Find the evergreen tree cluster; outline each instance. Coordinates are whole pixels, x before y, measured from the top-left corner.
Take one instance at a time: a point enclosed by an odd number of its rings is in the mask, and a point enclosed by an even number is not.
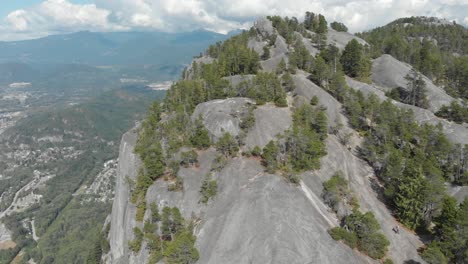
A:
[[[327,118],[323,109],[319,106],[314,106],[306,104],[295,110],[293,114],[293,126],[292,130],[287,132],[283,140],[275,141],[271,141],[264,147],[261,155],[263,159],[263,164],[266,168],[267,172],[274,173],[279,169],[283,171],[289,180],[297,181],[293,176],[293,174],[309,170],[320,169],[320,158],[326,155],[326,148],[324,142],[327,136]]]
[[[365,53],[364,47],[355,39],[350,40],[347,45],[346,45],[340,60],[343,68],[343,71],[349,76],[365,82],[369,82],[369,79],[371,67],[371,62],[369,58]]]
[[[306,48],[303,43],[302,40],[299,39],[295,41],[294,45],[294,49],[292,53],[290,53],[289,58],[289,63],[293,70],[296,69],[300,69],[309,72],[314,68],[314,58]]]
[[[257,104],[261,105],[267,102],[274,102],[276,106],[283,107],[287,107],[286,94],[277,75],[274,73],[265,72],[261,72],[256,75],[253,85],[247,88],[246,97],[252,98],[256,100]]]
[[[468,123],[468,107],[464,102],[462,105],[455,101],[452,101],[450,105],[448,106],[445,105],[440,108],[438,112],[436,112],[436,115],[440,117],[444,118],[448,120],[453,121],[460,124],[463,123]]]
[[[228,76],[242,74],[256,74],[260,67],[259,62],[260,56],[252,49],[248,48],[247,44],[249,36],[249,32],[244,32],[239,35],[234,36],[223,42],[219,42],[216,44],[209,47],[206,54],[218,60],[214,64],[220,76]]]
[[[304,25],[306,29],[316,33],[319,34],[326,34],[327,32],[327,22],[324,16],[320,14],[315,14],[312,12],[306,12],[305,16]]]
[[[185,220],[177,207],[163,207],[161,214],[157,205],[154,201],[150,206],[151,211],[150,218],[145,221],[143,230],[137,227],[134,228],[134,239],[129,242],[129,247],[134,253],[138,253],[141,249],[143,241],[147,241],[147,245],[150,255],[148,263],[155,264],[162,260],[166,263],[171,264],[176,264],[183,263],[187,264],[194,263],[198,260],[199,254],[195,246],[195,238],[192,234],[192,225]]]
[[[323,183],[323,190],[322,197],[325,203],[336,213],[338,212],[338,208],[341,203],[350,204],[354,203],[354,199],[349,188],[347,180],[343,178],[342,172],[337,172],[327,181]]]
[[[279,16],[269,16],[267,17],[272,23],[273,27],[277,29],[279,35],[283,37],[286,41],[287,44],[291,44],[295,38],[294,36],[294,32],[299,31],[297,32],[303,31],[303,25],[298,22],[297,18],[294,17],[290,18],[287,17],[283,18]]]
[[[330,27],[335,30],[339,32],[347,32],[348,30],[348,29],[345,24],[342,24],[344,23],[333,21],[335,22],[330,23]]]
[[[142,219],[142,216],[146,208],[145,202],[146,192],[150,185],[157,179],[163,176],[165,169],[165,160],[162,148],[159,140],[160,138],[157,131],[160,120],[161,110],[158,100],[149,108],[146,120],[142,124],[139,136],[135,147],[135,151],[140,157],[143,163],[143,167],[139,172],[137,176],[136,183],[132,192],[132,202],[137,204],[138,212],[137,219]]]
[[[362,252],[375,259],[382,259],[386,254],[390,243],[387,239],[384,234],[380,232],[381,227],[372,212],[360,213],[359,206],[348,187],[348,183],[343,177],[339,171],[323,184],[324,190],[322,197],[327,204],[336,212],[340,203],[350,204],[353,208],[352,213],[347,215],[339,215],[341,226],[330,229],[329,232],[333,239],[337,240],[341,240],[351,248],[357,248]]]
[[[434,219],[435,226],[433,230],[434,235],[434,239],[424,251],[422,254],[424,260],[429,263],[465,263],[468,255],[468,197],[459,205],[453,197],[447,196],[442,200],[442,208],[439,216]]]
[[[267,18],[272,21],[273,27],[277,29],[278,33],[285,39],[287,44],[290,45],[294,43],[297,39],[295,35],[295,31],[310,39],[320,47],[323,47],[325,44],[327,36],[326,35],[328,30],[327,26],[328,24],[324,16],[320,14],[315,14],[311,12],[306,12],[304,22],[300,23],[296,17],[289,18],[287,17],[283,18],[279,16],[268,16]],[[308,32],[309,30],[312,34]]]
[[[347,226],[347,230],[341,227],[335,227],[329,231],[331,236],[336,240],[344,240],[345,243],[352,248],[356,247],[362,252],[375,259],[382,259],[386,254],[390,243],[386,237],[380,231],[380,226],[372,212],[361,213],[359,210],[355,210],[354,212],[343,219],[343,226]]]
[[[217,194],[218,186],[217,181],[212,179],[212,177],[211,173],[206,176],[206,177],[203,182],[200,191],[201,197],[200,202],[204,203],[205,204]]]

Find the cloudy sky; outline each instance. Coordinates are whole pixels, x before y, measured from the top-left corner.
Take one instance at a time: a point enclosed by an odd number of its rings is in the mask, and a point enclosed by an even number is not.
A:
[[[175,32],[203,29],[224,33],[234,29],[247,28],[256,17],[272,14],[278,14],[284,16],[295,16],[302,20],[305,10],[324,14],[329,22],[336,21],[344,22],[352,32],[362,31],[376,26],[380,26],[400,17],[424,15],[442,17],[461,24],[468,25],[468,0],[285,0],[0,0],[0,40],[14,40],[35,38],[53,34],[73,32],[84,30],[100,31],[158,30]]]

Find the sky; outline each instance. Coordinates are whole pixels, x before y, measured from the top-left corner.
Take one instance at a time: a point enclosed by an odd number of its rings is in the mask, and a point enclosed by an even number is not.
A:
[[[335,21],[344,22],[352,32],[358,32],[384,25],[400,17],[417,16],[436,16],[468,26],[468,0],[0,0],[0,41],[5,41],[29,39],[41,37],[53,34],[60,34],[86,30],[93,31],[133,31],[152,30],[172,32],[178,32],[202,29],[218,32],[223,34],[236,29],[247,29],[257,17],[269,15],[293,16],[302,19],[306,11],[324,14],[329,23]]]

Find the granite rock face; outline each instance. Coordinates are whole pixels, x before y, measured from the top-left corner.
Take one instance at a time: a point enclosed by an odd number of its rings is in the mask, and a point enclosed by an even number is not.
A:
[[[410,65],[399,61],[392,57],[391,55],[385,54],[373,61],[372,66],[372,81],[386,91],[399,87],[406,89],[408,89],[407,81],[404,77],[413,69]],[[454,99],[445,92],[442,88],[437,86],[425,76],[422,77],[426,84],[427,97],[429,104],[429,110],[435,112],[440,109],[441,106],[450,104]]]
[[[357,37],[350,33],[346,32],[339,32],[331,28],[328,28],[327,37],[327,45],[334,45],[341,50],[345,50],[344,49],[347,43],[353,39],[355,39],[362,45],[368,45],[368,43],[364,40],[358,37]]]
[[[280,63],[283,59],[287,65],[289,61],[288,52],[289,52],[288,47],[288,46],[285,39],[282,36],[278,35],[276,39],[275,43],[271,49],[270,50],[270,56],[269,60],[261,61],[261,65],[263,70],[269,72],[275,72],[279,63]]]
[[[213,148],[199,153],[199,167],[182,168],[179,173],[184,182],[184,192],[171,192],[167,190],[168,183],[162,180],[156,181],[149,189],[147,195],[147,203],[155,202],[160,206],[177,206],[185,218],[200,219],[195,228],[196,246],[200,253],[199,263],[298,263],[378,263],[357,253],[345,245],[334,241],[326,231],[330,228],[338,225],[337,220],[320,198],[320,189],[303,183],[299,186],[288,183],[282,176],[265,173],[263,167],[258,160],[240,157],[231,159],[222,171],[215,173],[212,177],[218,181],[218,195],[206,205],[200,203],[200,188],[205,175],[209,172],[216,152]],[[128,193],[118,191],[112,214],[111,243],[111,257],[108,263],[147,263],[149,255],[145,242],[139,254],[134,254],[125,248],[129,240],[133,239],[132,228],[142,224],[134,222],[135,208],[130,204]],[[132,152],[124,136],[122,158],[126,157]],[[122,187],[125,181],[123,177],[126,167],[120,166],[118,186]],[[316,180],[313,184],[321,183]]]
[[[137,136],[136,129],[133,129],[123,135],[119,152],[119,158],[120,158],[117,170],[117,175],[115,192],[115,196],[112,208],[111,221],[111,226],[109,234],[110,249],[108,263],[123,264],[129,263],[130,251],[128,247],[128,243],[133,237],[133,228],[139,224],[135,221],[136,208],[137,207],[130,202],[130,192],[129,179],[134,180],[136,179],[137,174],[140,163],[139,159],[133,151],[136,143]]]
[[[193,118],[197,118],[202,117],[204,125],[208,130],[213,141],[217,141],[225,132],[229,133],[233,136],[238,136],[241,130],[240,125],[242,115],[248,110],[248,106],[254,103],[253,100],[246,98],[230,98],[226,99],[215,100],[199,104],[196,108],[193,114]]]
[[[423,263],[417,251],[423,244],[417,236],[403,228],[396,235],[391,229],[398,224],[386,206],[381,200],[375,186],[377,179],[371,167],[357,155],[362,137],[349,126],[341,104],[324,89],[310,81],[306,72],[298,71],[292,76],[296,89],[288,94],[288,107],[280,108],[270,104],[255,107],[254,100],[246,98],[232,98],[208,101],[197,106],[191,118],[195,119],[201,116],[204,124],[214,142],[227,131],[234,136],[242,135],[240,125],[242,116],[254,106],[255,124],[245,134],[245,151],[256,146],[262,147],[286,132],[292,125],[292,112],[296,106],[309,103],[313,96],[317,96],[320,104],[325,107],[330,130],[340,125],[340,132],[349,136],[349,142],[345,144],[340,140],[340,134],[330,134],[326,140],[327,154],[321,160],[321,169],[301,174],[301,182],[297,185],[290,184],[280,175],[268,174],[258,159],[239,155],[228,160],[226,165],[219,171],[210,170],[218,153],[214,147],[198,152],[198,166],[181,168],[177,175],[183,180],[183,191],[174,192],[168,191],[169,182],[159,179],[148,190],[146,198],[147,204],[154,202],[161,208],[165,206],[177,206],[185,218],[195,220],[196,246],[200,254],[199,264],[278,263],[336,264],[345,263],[379,263],[331,238],[327,231],[339,224],[335,214],[324,203],[321,197],[323,189],[322,184],[338,171],[342,171],[359,203],[363,212],[372,211],[390,242],[389,255],[395,263]],[[135,221],[136,208],[130,201],[129,179],[135,179],[140,163],[133,151],[137,136],[134,129],[123,136],[120,151],[116,192],[111,218],[111,230],[109,236],[111,249],[106,263],[128,264],[147,263],[149,255],[145,242],[139,254],[130,253],[127,242],[133,239],[133,227],[137,226],[141,228],[143,224]],[[387,100],[384,91],[402,85],[402,79],[411,68],[391,58],[384,56],[374,61],[372,78],[374,83],[369,85],[347,78],[347,85],[366,94],[375,94],[382,100]],[[467,127],[440,119],[431,112],[441,104],[452,100],[439,91],[439,87],[431,87],[431,99],[437,102],[428,110],[391,101],[399,107],[413,110],[416,120],[422,123],[436,124],[440,122],[451,141],[468,144]],[[270,50],[271,58],[261,62],[263,71],[275,71],[280,59],[288,59],[289,48],[284,39],[279,35]],[[258,37],[249,39],[249,47],[259,52],[266,45],[265,38],[277,33],[270,21],[264,18],[255,23]],[[200,189],[203,181],[208,174],[218,182],[218,194],[206,204],[200,203]],[[341,50],[353,38],[364,44],[363,40],[350,34],[329,29],[328,42],[337,45]],[[253,81],[254,75],[225,77],[234,88],[243,81]],[[448,191],[459,199],[468,192],[464,189],[452,187]],[[314,46],[303,38],[304,43],[312,55],[316,52]],[[203,57],[196,62],[209,63],[213,58]],[[150,216],[147,210],[145,220]]]
[[[255,123],[253,127],[249,131],[246,138],[245,142],[247,149],[252,149],[256,146],[262,148],[272,140],[274,140],[277,136],[282,134],[292,126],[291,112],[289,108],[278,108],[273,105],[269,104],[268,105],[258,106],[254,111]]]

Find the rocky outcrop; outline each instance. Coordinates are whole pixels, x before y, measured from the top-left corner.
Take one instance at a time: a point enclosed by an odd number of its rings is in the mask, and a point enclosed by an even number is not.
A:
[[[254,111],[255,122],[254,126],[250,129],[245,140],[246,147],[249,149],[253,149],[256,145],[262,148],[272,140],[274,140],[278,135],[282,134],[291,127],[292,121],[291,112],[289,108],[278,108],[273,105],[270,104],[266,105],[257,107]]]
[[[338,49],[343,50],[348,42],[352,40],[352,39],[356,39],[361,45],[368,45],[368,43],[364,40],[358,37],[357,37],[350,33],[346,32],[339,32],[331,28],[328,28],[327,37],[327,45],[335,45]]]
[[[410,65],[397,60],[390,55],[386,54],[372,61],[372,81],[386,91],[399,87],[406,89],[408,86],[405,77],[413,69]],[[429,79],[425,76],[422,77],[426,84],[427,97],[429,104],[429,110],[436,112],[441,106],[450,104],[454,99],[445,92],[442,88],[437,86]]]
[[[395,263],[423,262],[417,251],[423,244],[415,234],[402,228],[399,234],[394,234],[392,228],[398,224],[380,198],[376,176],[371,167],[357,156],[357,147],[363,138],[349,126],[341,104],[326,91],[309,80],[306,72],[298,71],[292,76],[296,89],[288,95],[288,107],[279,108],[271,104],[256,106],[254,111],[255,123],[244,135],[240,127],[241,119],[255,104],[253,100],[246,98],[232,98],[209,101],[198,105],[192,115],[192,119],[201,118],[214,142],[226,132],[236,136],[245,136],[245,149],[251,149],[256,146],[263,147],[270,141],[279,137],[292,127],[292,111],[294,106],[307,103],[316,95],[326,110],[330,130],[341,127],[337,135],[330,134],[326,141],[327,155],[321,159],[321,169],[302,173],[300,184],[294,186],[281,176],[267,173],[259,160],[254,157],[239,156],[230,159],[219,171],[211,171],[218,153],[214,147],[198,152],[198,165],[180,169],[177,176],[183,180],[183,191],[168,191],[170,183],[159,178],[147,191],[146,200],[147,204],[155,202],[161,208],[165,206],[177,206],[185,218],[193,220],[195,224],[196,246],[200,254],[199,264],[238,263],[379,263],[339,242],[334,241],[328,233],[329,229],[339,225],[336,215],[324,204],[322,197],[322,183],[338,171],[342,171],[358,201],[363,211],[372,211],[382,227],[382,231],[390,241],[389,255]],[[133,151],[137,135],[133,129],[124,135],[120,150],[116,192],[111,219],[109,263],[147,263],[149,252],[144,241],[142,249],[137,255],[128,250],[128,243],[133,237],[133,226],[141,227],[143,223],[135,221],[136,208],[130,201],[129,179],[135,179],[140,164]],[[414,108],[417,121],[431,123],[442,122],[449,136],[456,142],[466,142],[468,137],[465,128],[437,118],[428,110]],[[271,49],[271,59],[261,62],[264,71],[275,71],[278,63],[283,59],[287,62],[288,47],[283,37],[278,36],[275,44]],[[263,49],[263,40],[258,40],[277,32],[266,18],[255,24],[259,38],[249,40],[249,48]],[[208,174],[218,182],[218,194],[207,204],[200,203],[200,189],[203,181]],[[382,101],[387,99],[382,89],[375,85],[368,85],[347,78],[348,85],[366,94],[375,93]],[[329,29],[328,41],[343,49],[347,42],[356,37],[350,34]],[[225,77],[233,88],[244,81],[252,81],[254,75]],[[345,144],[340,139],[340,132],[349,135],[349,142]],[[455,196],[466,191],[452,189]],[[413,107],[393,101],[400,107],[409,108]],[[310,42],[309,52],[314,53],[313,47]],[[360,43],[367,44],[362,40],[357,38]],[[147,210],[145,220],[150,216]]]
[[[260,18],[255,21],[253,26],[256,31],[257,31],[258,35],[264,38],[267,38],[275,34],[276,32],[275,28],[273,26],[271,21],[265,17],[261,17],[263,18]]]
[[[270,54],[271,58],[265,61],[261,61],[261,65],[263,70],[269,72],[275,72],[279,63],[280,63],[282,59],[286,62],[286,65],[289,61],[288,52],[288,46],[285,40],[282,36],[278,35],[275,43],[271,49]]]
[[[128,247],[128,243],[133,237],[133,227],[137,226],[137,222],[135,221],[136,207],[130,201],[130,187],[129,182],[134,181],[136,177],[140,163],[137,155],[133,152],[137,137],[136,129],[133,129],[123,135],[119,151],[119,162],[117,170],[117,175],[115,193],[112,209],[111,220],[111,226],[109,234],[110,250],[108,257],[108,263],[117,264],[129,264],[130,251]]]
[[[372,188],[373,171],[365,162],[357,158],[348,147],[341,145],[335,136],[330,136],[327,142],[327,155],[321,160],[321,170],[302,174],[302,183],[298,186],[289,183],[279,175],[268,174],[258,160],[242,157],[231,159],[221,171],[213,173],[213,178],[218,181],[218,195],[206,205],[200,203],[200,189],[203,179],[209,172],[217,152],[213,148],[199,153],[199,166],[190,168],[181,168],[178,175],[184,181],[184,190],[180,192],[168,192],[168,182],[159,179],[148,190],[146,199],[148,204],[155,202],[160,206],[177,206],[186,219],[195,219],[197,224],[195,230],[197,237],[196,246],[200,253],[200,263],[377,263],[346,246],[333,240],[326,231],[330,228],[338,225],[337,219],[321,199],[322,183],[339,170],[343,171],[364,210],[370,210],[374,212],[391,243],[390,254],[397,264],[409,260],[420,261],[415,250],[422,244],[416,236],[403,230],[397,237],[390,230],[396,223],[390,213]],[[111,219],[112,225],[110,234],[111,248],[111,263],[147,263],[149,253],[144,244],[140,253],[132,255],[127,248],[128,241],[133,239],[132,228],[141,224],[134,221],[136,209],[129,201],[129,193],[126,176],[134,177],[139,165],[138,160],[133,152],[136,134],[132,131],[124,135],[121,147],[116,196]],[[256,123],[246,138],[250,145],[263,145],[269,138],[281,133],[291,125],[289,108],[277,108],[271,105],[265,105],[255,109]],[[305,95],[316,94],[323,100],[327,100],[327,93],[321,93],[318,87],[309,82],[301,87]],[[204,103],[207,112],[218,111],[219,100]],[[259,136],[257,129],[265,129],[265,138]],[[331,107],[330,113],[335,113],[340,107],[338,102],[336,110]],[[213,122],[212,126],[223,123]]]
[[[147,195],[147,203],[157,202],[159,206],[178,206],[185,218],[198,219],[195,231],[197,238],[196,246],[200,253],[199,263],[209,264],[227,263],[347,263],[377,263],[357,253],[345,245],[334,241],[326,231],[330,228],[338,224],[336,219],[323,203],[320,197],[321,189],[313,186],[319,182],[312,180],[312,186],[304,183],[300,187],[289,183],[280,176],[265,173],[262,165],[257,160],[242,157],[231,159],[224,169],[214,175],[218,182],[218,195],[207,205],[199,203],[201,183],[211,167],[216,151],[210,149],[199,154],[199,167],[182,168],[179,173],[184,182],[184,192],[171,192],[167,189],[168,183],[162,180],[156,181],[149,189]],[[133,221],[135,214],[134,206],[128,203],[128,193],[124,191],[118,191],[112,214],[112,226],[110,235],[112,263],[148,263],[148,252],[144,244],[140,253],[134,255],[124,248],[132,238],[131,227],[138,225]],[[134,156],[126,134],[123,139],[120,160]],[[122,188],[125,182],[124,173],[130,164],[137,166],[137,163],[123,163],[126,165],[119,166],[118,188]]]
[[[327,92],[309,80],[306,73],[298,70],[297,74],[293,75],[293,79],[295,86],[294,93],[299,96],[306,98],[305,102],[309,103],[314,96],[318,97],[320,104],[326,107],[326,112],[328,119],[328,123],[329,127],[335,126],[340,123],[341,124],[347,124],[347,119],[342,113],[342,107],[340,103],[332,96]]]
[[[225,99],[215,100],[203,103],[197,106],[193,114],[193,119],[199,118],[201,116],[205,126],[208,130],[213,141],[215,141],[227,132],[236,137],[241,132],[240,125],[242,116],[248,109],[248,105],[254,104],[253,100],[246,98],[229,98]]]
[[[313,45],[310,39],[306,38],[305,38],[298,32],[294,32],[294,33],[296,37],[297,38],[301,40],[305,47],[312,56],[316,56],[320,51]],[[310,34],[314,34],[316,33],[312,33]]]

